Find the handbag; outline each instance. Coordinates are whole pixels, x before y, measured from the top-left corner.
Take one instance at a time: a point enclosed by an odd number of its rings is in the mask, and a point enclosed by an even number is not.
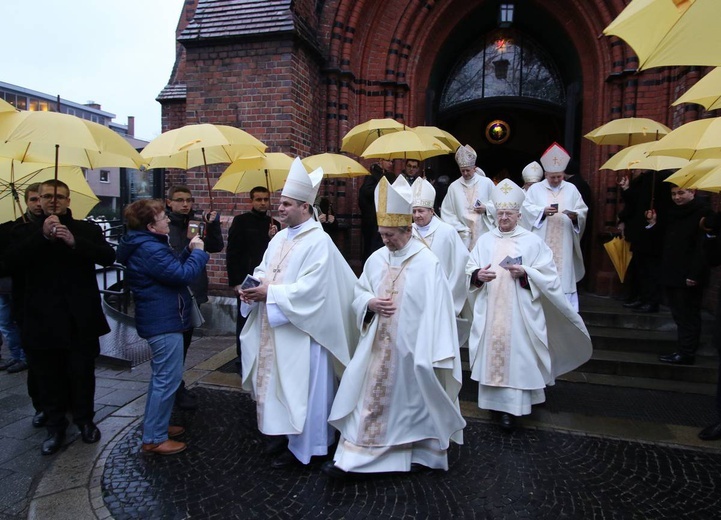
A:
[[[191,301],[191,327],[196,328],[201,326],[206,322],[201,312],[198,304],[192,290],[188,286],[188,291],[190,295]]]

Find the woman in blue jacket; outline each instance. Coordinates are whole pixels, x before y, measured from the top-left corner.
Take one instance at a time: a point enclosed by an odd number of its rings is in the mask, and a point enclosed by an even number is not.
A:
[[[125,215],[129,232],[120,241],[117,253],[117,260],[126,266],[126,278],[134,297],[136,327],[139,335],[147,340],[152,350],[152,375],[149,383],[143,427],[142,451],[167,455],[178,453],[186,448],[186,444],[168,438],[181,435],[185,430],[179,426],[169,426],[175,393],[182,379],[183,367],[183,331],[191,328],[192,298],[187,286],[199,275],[210,257],[205,251],[203,240],[196,236],[179,255],[174,252],[168,243],[169,219],[165,212],[165,205],[161,200],[146,199],[135,202],[126,208]]]

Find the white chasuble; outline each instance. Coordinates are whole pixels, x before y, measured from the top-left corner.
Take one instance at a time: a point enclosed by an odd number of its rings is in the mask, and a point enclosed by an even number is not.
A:
[[[467,181],[462,177],[451,183],[441,206],[441,219],[455,229],[459,234],[468,250],[472,249],[479,237],[492,228],[494,220],[494,208],[490,199],[491,191],[494,186],[491,180],[476,174],[473,178]],[[486,207],[486,213],[477,213],[475,209],[479,202]]]

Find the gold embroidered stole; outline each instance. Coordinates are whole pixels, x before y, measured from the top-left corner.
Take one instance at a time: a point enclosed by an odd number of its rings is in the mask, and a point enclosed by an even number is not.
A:
[[[363,397],[357,442],[361,446],[384,446],[386,436],[393,386],[396,381],[397,353],[395,348],[400,311],[403,299],[405,275],[404,268],[409,258],[399,266],[388,265],[377,294],[380,297],[392,297],[398,310],[390,317],[377,316],[378,326],[372,346],[371,356],[363,391]]]
[[[560,278],[563,270],[564,248],[564,219],[568,218],[561,212],[565,209],[562,203],[561,190],[555,192],[552,190],[548,190],[548,205],[558,203],[558,213],[552,216],[546,218],[546,230],[545,241],[552,251],[554,260],[558,273]]]
[[[485,335],[486,377],[483,384],[491,386],[506,386],[509,381],[512,332],[513,303],[515,296],[515,281],[507,270],[498,265],[507,256],[514,258],[518,256],[515,241],[512,237],[504,237],[495,239],[495,250],[493,255],[491,267],[496,273],[497,278],[486,284],[488,306],[487,307]]]
[[[470,229],[471,239],[470,249],[472,249],[481,234],[482,215],[474,211],[475,207],[475,201],[478,199],[477,194],[477,189],[481,182],[476,182],[474,185],[470,186],[461,183],[466,201],[465,214],[466,223]]]

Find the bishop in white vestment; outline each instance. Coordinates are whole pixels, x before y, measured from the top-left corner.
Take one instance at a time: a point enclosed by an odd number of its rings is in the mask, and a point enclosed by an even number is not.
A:
[[[273,237],[260,264],[253,275],[263,281],[261,287],[241,291],[243,302],[253,306],[240,337],[242,348],[243,388],[250,391],[257,404],[257,419],[260,432],[272,436],[288,436],[288,450],[272,462],[273,467],[283,467],[299,462],[307,464],[312,456],[326,455],[336,437],[327,422],[338,378],[349,362],[359,334],[351,310],[356,277],[332,241],[312,215],[312,207],[322,176],[322,169],[308,174],[298,158],[293,164],[281,196],[278,218],[287,227]]]
[[[497,214],[498,227],[480,238],[470,256],[467,268],[471,290],[475,294],[473,323],[469,341],[469,355],[472,379],[479,381],[478,404],[480,408],[500,412],[501,425],[506,429],[513,429],[514,417],[530,414],[532,405],[545,401],[544,387],[554,384],[556,377],[578,367],[589,359],[592,351],[590,338],[583,321],[564,296],[550,249],[539,237],[517,225],[524,191],[507,178],[494,188],[493,196]]]
[[[552,250],[554,259],[561,281],[563,291],[574,309],[578,311],[578,298],[576,284],[583,278],[585,271],[581,247],[581,239],[584,233],[588,209],[580,194],[574,185],[563,180],[565,169],[570,159],[568,153],[555,142],[544,154],[541,160],[547,179],[532,185],[528,190],[522,208],[523,225],[541,238]]]
[[[455,157],[461,173],[461,177],[450,184],[446,195],[441,205],[441,219],[450,225],[457,231],[468,250],[472,249],[479,237],[493,227],[493,209],[490,199],[490,192],[494,185],[475,164],[477,155],[469,145],[458,147]]]
[[[456,333],[455,313],[446,275],[434,254],[411,234],[411,188],[402,176],[392,186],[383,178],[376,190],[377,215],[380,233],[385,245],[368,259],[356,288],[353,308],[362,337],[342,380],[328,421],[342,433],[333,462],[324,463],[323,471],[330,476],[343,476],[347,472],[371,473],[409,471],[415,464],[436,469],[448,470],[447,451],[450,441],[461,443],[465,422],[460,413],[458,395],[461,385],[461,364]]]

